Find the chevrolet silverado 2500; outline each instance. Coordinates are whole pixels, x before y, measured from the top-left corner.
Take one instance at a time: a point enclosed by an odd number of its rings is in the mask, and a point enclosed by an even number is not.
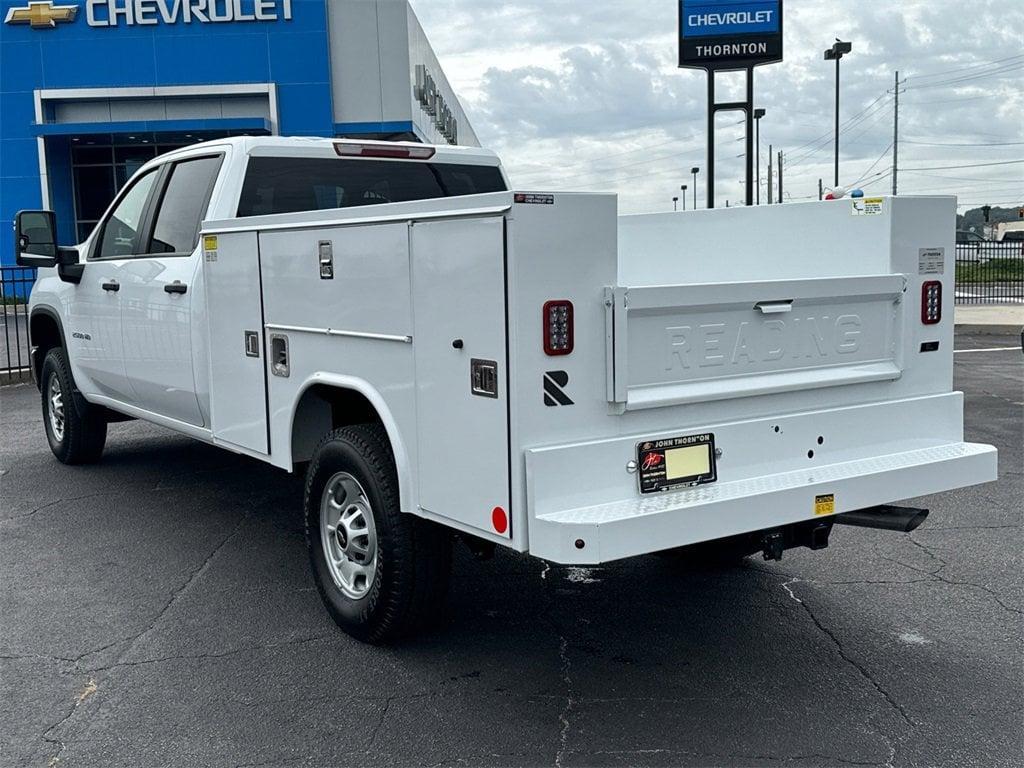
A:
[[[261,137],[219,140],[175,151],[150,161],[125,185],[88,239],[72,249],[57,246],[52,212],[22,211],[15,222],[18,262],[41,267],[30,300],[32,355],[50,448],[62,463],[98,461],[109,420],[136,417],[288,471],[305,470],[304,516],[313,578],[331,615],[349,634],[374,643],[392,640],[436,614],[449,576],[451,539],[461,537],[480,553],[499,545],[559,563],[594,564],[660,551],[777,558],[789,547],[824,548],[835,522],[909,531],[927,514],[892,502],[996,479],[996,450],[963,441],[963,395],[952,390],[954,198],[903,197],[619,217],[615,195],[511,191],[497,157],[481,149],[318,139]]]

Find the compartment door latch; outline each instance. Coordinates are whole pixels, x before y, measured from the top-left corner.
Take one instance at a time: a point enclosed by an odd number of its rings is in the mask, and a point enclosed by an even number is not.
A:
[[[471,362],[471,391],[473,395],[492,398],[498,398],[498,365],[496,361],[473,358]]]
[[[330,240],[321,240],[318,244],[318,254],[320,274],[320,279],[325,280],[332,280],[334,276],[333,246]]]

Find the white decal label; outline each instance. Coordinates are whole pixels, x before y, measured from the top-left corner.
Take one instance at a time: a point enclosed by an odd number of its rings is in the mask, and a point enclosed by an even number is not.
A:
[[[945,257],[944,248],[924,248],[919,250],[919,275],[943,275]]]

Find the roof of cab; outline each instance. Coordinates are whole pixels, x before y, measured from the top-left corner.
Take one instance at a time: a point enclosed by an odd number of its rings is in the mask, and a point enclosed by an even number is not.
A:
[[[168,154],[187,150],[191,153],[199,147],[233,145],[248,155],[291,157],[326,157],[337,158],[336,145],[341,144],[393,149],[403,147],[416,148],[433,147],[435,154],[430,158],[432,162],[473,164],[478,165],[501,165],[498,156],[492,151],[477,147],[446,145],[429,145],[412,142],[399,142],[329,138],[266,136],[238,136],[194,144]]]

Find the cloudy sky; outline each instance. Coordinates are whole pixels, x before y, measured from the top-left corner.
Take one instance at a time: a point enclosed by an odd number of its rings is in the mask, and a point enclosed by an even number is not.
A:
[[[965,208],[984,203],[1011,205],[1024,202],[1024,161],[1024,141],[1024,0],[902,0],[884,3],[847,0],[787,0],[785,7],[785,62],[757,68],[755,99],[768,113],[761,123],[762,199],[765,195],[768,144],[785,152],[785,197],[794,200],[816,198],[818,179],[832,180],[834,65],[821,57],[836,37],[853,42],[853,53],[842,61],[841,183],[880,193],[891,191],[894,70],[901,71],[899,193],[955,193]],[[483,144],[501,153],[516,188],[608,190],[619,192],[621,212],[665,210],[683,182],[691,185],[690,166],[705,166],[705,73],[677,68],[676,5],[672,0],[413,0],[413,5]],[[716,143],[718,204],[743,198],[742,113],[719,113]],[[719,75],[719,101],[742,98],[743,75]],[[706,189],[701,181],[698,193],[701,207]]]

